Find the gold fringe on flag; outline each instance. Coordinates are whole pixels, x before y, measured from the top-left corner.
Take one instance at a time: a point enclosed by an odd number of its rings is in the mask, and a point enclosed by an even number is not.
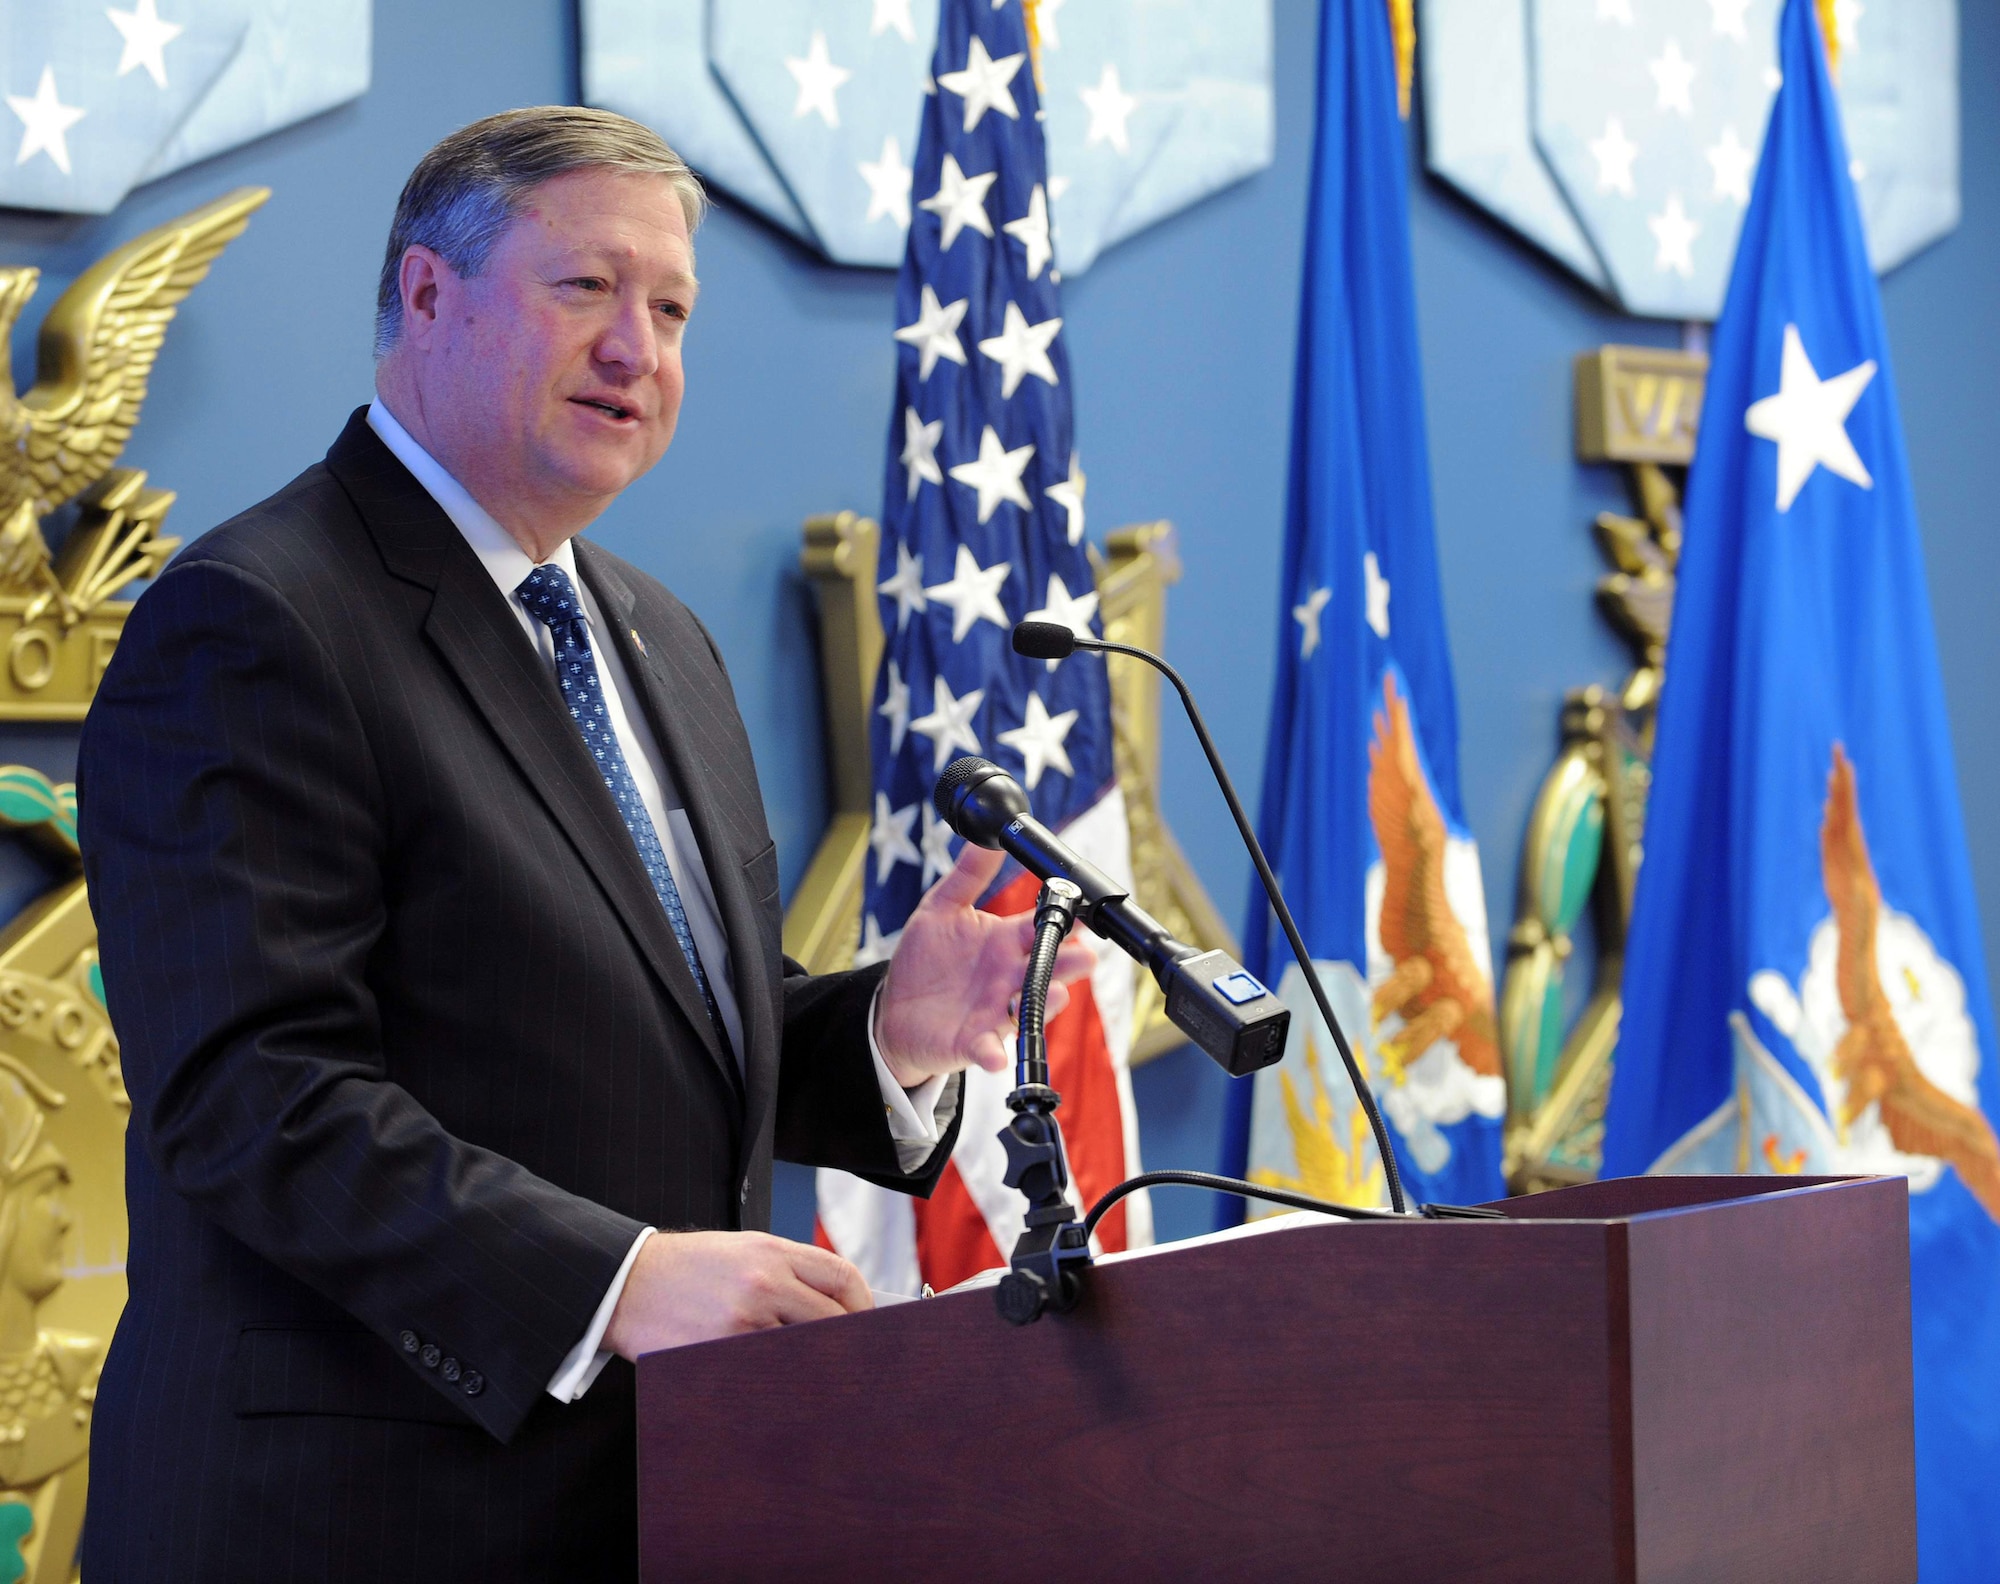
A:
[[[1837,0],[1815,0],[1817,15],[1828,60],[1829,71],[1837,82],[1838,78],[1841,39]]]
[[[1039,94],[1044,88],[1040,66],[1040,43],[1038,23],[1038,0],[1022,0],[1031,62],[1034,71],[1037,90]]]
[[[1415,0],[1387,0],[1396,66],[1399,112],[1403,119],[1407,119],[1410,113],[1416,43]]]

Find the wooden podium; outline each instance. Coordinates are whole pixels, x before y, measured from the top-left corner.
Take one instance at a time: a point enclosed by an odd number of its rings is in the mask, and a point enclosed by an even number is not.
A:
[[[1665,1178],[1613,1180],[1506,1202],[1506,1221],[1312,1224],[1100,1265],[1079,1310],[1017,1330],[1000,1321],[985,1290],[651,1356],[638,1366],[642,1575],[646,1580],[1123,1580],[1648,1581],[1889,1584],[1916,1579],[1906,1183],[1900,1178]]]

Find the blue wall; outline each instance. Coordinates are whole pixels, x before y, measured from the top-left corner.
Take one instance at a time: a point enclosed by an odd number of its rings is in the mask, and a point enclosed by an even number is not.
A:
[[[439,135],[491,110],[574,95],[575,27],[567,0],[404,0],[378,8],[375,88],[360,102],[145,189],[105,221],[0,214],[0,260],[40,264],[48,278],[14,346],[24,377],[37,315],[75,273],[115,244],[242,182],[271,185],[275,196],[179,315],[127,460],[181,495],[170,522],[189,536],[271,491],[315,457],[370,390],[369,321],[382,240],[403,175]],[[1188,576],[1171,600],[1170,649],[1210,708],[1221,748],[1254,799],[1274,645],[1277,563],[1311,121],[1316,0],[1277,0],[1278,160],[1266,173],[1114,250],[1065,291],[1092,530],[1162,515],[1179,523]],[[731,661],[790,885],[805,866],[826,815],[810,603],[796,568],[801,519],[840,506],[876,510],[891,383],[892,278],[830,268],[724,203],[698,239],[703,297],[689,344],[689,402],[674,451],[594,532],[670,584],[710,622]],[[1570,358],[1606,340],[1676,342],[1676,327],[1626,319],[1434,183],[1418,180],[1413,222],[1444,588],[1458,670],[1466,800],[1486,857],[1496,936],[1512,916],[1515,855],[1567,687],[1622,677],[1626,656],[1595,615],[1591,592],[1602,568],[1586,529],[1595,512],[1624,502],[1619,477],[1571,459]],[[2000,939],[2000,716],[1986,695],[2000,673],[2000,537],[1993,518],[1992,393],[2000,381],[2000,7],[1963,4],[1965,220],[1959,232],[1885,281],[1989,952]],[[1142,1069],[1138,1087],[1151,1164],[1214,1165],[1223,1079],[1186,1052]],[[1168,814],[1225,913],[1240,918],[1249,873],[1189,736],[1169,724],[1164,779]],[[0,735],[0,757],[69,773],[70,733],[15,731]],[[1208,1205],[1171,1195],[1159,1207],[1168,1234],[1211,1224]],[[783,1229],[805,1231],[809,1186],[796,1174],[780,1185]],[[0,905],[10,910],[30,881],[29,859],[8,855],[0,866]]]

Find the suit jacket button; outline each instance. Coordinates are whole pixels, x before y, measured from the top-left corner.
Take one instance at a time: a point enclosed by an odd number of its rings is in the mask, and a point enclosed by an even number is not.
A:
[[[464,1374],[461,1384],[461,1388],[467,1397],[475,1397],[481,1394],[485,1388],[485,1379],[478,1371],[469,1371]]]
[[[421,1344],[418,1335],[410,1330],[405,1329],[400,1333],[399,1342],[403,1351],[408,1354],[416,1354],[419,1350]]]
[[[419,1356],[423,1366],[428,1369],[438,1369],[442,1357],[441,1350],[434,1344],[425,1344],[422,1348]]]
[[[445,1382],[454,1383],[459,1381],[462,1372],[459,1361],[451,1357],[445,1357],[440,1367],[440,1372]]]

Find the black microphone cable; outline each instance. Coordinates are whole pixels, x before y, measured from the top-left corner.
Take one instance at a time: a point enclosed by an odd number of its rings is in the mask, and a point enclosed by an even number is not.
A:
[[[1012,629],[1012,648],[1028,658],[1063,659],[1077,648],[1126,655],[1154,667],[1174,686],[1254,865],[1263,888],[1285,934],[1369,1122],[1383,1166],[1393,1214],[1408,1214],[1398,1167],[1381,1114],[1338,1020],[1334,1015],[1295,922],[1188,687],[1175,668],[1161,657],[1130,645],[1078,635],[1072,628],[1058,622],[1022,621]],[[1304,1208],[1328,1208],[1330,1213],[1341,1213],[1314,1201]],[[1237,1179],[1217,1179],[1234,1185]],[[1242,1192],[1233,1185],[1224,1191]]]

